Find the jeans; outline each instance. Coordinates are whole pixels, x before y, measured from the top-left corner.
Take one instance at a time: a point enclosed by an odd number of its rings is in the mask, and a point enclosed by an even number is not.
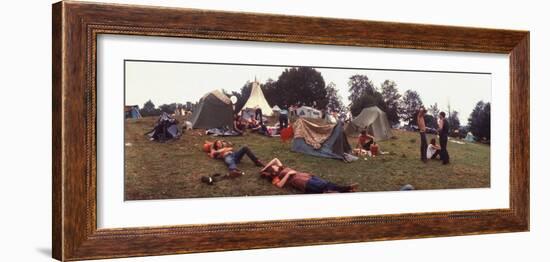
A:
[[[421,140],[420,150],[421,160],[427,160],[427,146],[428,148],[426,134],[425,132],[420,132],[420,136]]]
[[[230,171],[236,170],[237,169],[237,165],[241,160],[246,154],[254,163],[258,163],[258,159],[247,146],[242,146],[238,151],[228,154],[224,157],[224,161],[225,163],[228,167]]]
[[[448,164],[450,160],[450,158],[447,150],[448,136],[446,135],[440,135],[440,136],[439,140],[441,149],[440,154],[440,159],[442,160],[443,164]]]
[[[307,182],[306,184],[306,188],[305,189],[306,193],[318,193],[335,192],[339,192],[341,193],[346,192],[350,192],[351,188],[350,186],[340,186],[336,184],[327,181],[316,176],[312,176]]]

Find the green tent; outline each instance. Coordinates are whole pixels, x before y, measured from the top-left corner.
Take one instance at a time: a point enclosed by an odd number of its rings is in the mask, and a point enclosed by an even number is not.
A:
[[[232,128],[233,124],[233,111],[232,104],[229,98],[219,90],[215,90],[204,95],[200,100],[192,115],[191,121],[193,129],[198,128],[206,129],[215,128]]]
[[[364,108],[359,115],[354,118],[349,124],[346,129],[346,133],[350,135],[358,134],[362,130],[366,130],[375,137],[375,141],[385,140],[391,138],[393,135],[389,122],[387,118],[386,113],[376,106],[371,106],[373,107]]]

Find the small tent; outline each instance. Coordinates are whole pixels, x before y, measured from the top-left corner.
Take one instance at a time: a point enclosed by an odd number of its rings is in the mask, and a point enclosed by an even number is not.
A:
[[[304,106],[300,106],[296,111],[297,115],[300,117],[314,118],[318,119],[322,117],[322,112],[318,110],[311,107]]]
[[[194,129],[199,128],[208,129],[212,128],[233,127],[233,110],[231,102],[229,98],[219,90],[215,90],[204,95],[200,100],[191,118],[192,128]]]
[[[132,106],[125,106],[125,118],[135,119],[139,119],[142,118],[142,117],[139,111],[139,106],[135,105],[130,105]]]
[[[164,142],[168,140],[175,139],[179,138],[181,136],[182,132],[178,126],[178,121],[166,113],[164,111],[157,121],[154,128],[146,134],[150,137],[151,140],[159,142]]]
[[[344,132],[343,124],[339,122],[335,125],[318,125],[300,117],[293,125],[294,137],[292,141],[292,151],[302,153],[319,157],[339,159],[344,160],[344,154],[349,154],[351,151],[351,147]]]
[[[258,108],[261,109],[263,115],[268,116],[269,116],[273,115],[273,111],[271,107],[269,105],[264,95],[259,83],[255,80],[252,84],[251,92],[249,97],[246,103],[244,104],[243,109],[247,109],[249,108],[254,109]]]
[[[475,136],[470,132],[469,131],[464,139],[465,141],[470,142],[475,142]]]
[[[393,136],[389,122],[385,113],[380,109],[376,106],[371,106],[373,107],[364,108],[359,115],[354,118],[349,124],[346,129],[346,134],[356,134],[365,129],[374,136],[376,141],[388,139]]]

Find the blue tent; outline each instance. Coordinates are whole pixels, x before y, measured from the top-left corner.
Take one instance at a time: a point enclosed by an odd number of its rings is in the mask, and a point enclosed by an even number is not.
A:
[[[136,119],[142,118],[142,117],[139,111],[139,106],[135,105],[131,105],[133,106],[125,106],[125,118]]]
[[[348,142],[347,138],[344,132],[343,123],[339,121],[332,129],[330,136],[322,143],[320,148],[316,149],[312,145],[308,144],[304,138],[299,137],[295,137],[292,142],[292,146],[291,151],[297,152],[319,157],[339,159],[344,160],[344,153],[351,153],[351,147]],[[300,119],[297,121],[306,121],[305,126],[314,124],[306,120]]]

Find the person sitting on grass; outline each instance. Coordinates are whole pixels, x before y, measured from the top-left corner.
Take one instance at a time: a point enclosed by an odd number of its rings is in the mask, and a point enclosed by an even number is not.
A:
[[[430,143],[427,148],[426,155],[428,159],[437,159],[438,155],[439,156],[441,149],[436,143],[436,139],[434,138],[433,137],[430,141]]]
[[[230,176],[239,176],[245,174],[237,168],[237,164],[240,163],[241,159],[246,155],[253,161],[256,166],[263,167],[264,165],[253,153],[247,146],[243,146],[238,150],[234,152],[232,146],[231,148],[228,144],[221,140],[216,140],[211,147],[209,156],[215,159],[223,159],[225,163],[229,168]]]
[[[270,136],[267,126],[264,125],[263,122],[259,122],[255,120],[252,120],[249,125],[249,127],[251,130],[251,132],[256,132],[262,135]]]
[[[358,184],[354,184],[343,186],[335,184],[311,174],[297,171],[283,165],[279,159],[273,158],[260,172],[262,177],[270,179],[272,184],[282,189],[287,184],[296,189],[304,193],[312,194],[317,193],[333,193],[356,192],[357,190]]]
[[[361,131],[359,138],[358,136],[358,141],[357,148],[361,148],[365,150],[370,151],[370,148],[373,143],[375,138],[372,135],[368,134],[366,130],[362,130],[364,131]]]
[[[234,115],[233,128],[236,132],[237,132],[242,135],[243,134],[246,127],[246,125],[241,121],[241,117],[236,114]]]

